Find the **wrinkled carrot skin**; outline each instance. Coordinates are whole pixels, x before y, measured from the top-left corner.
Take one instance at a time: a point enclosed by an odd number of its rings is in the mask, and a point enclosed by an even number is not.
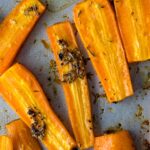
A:
[[[76,145],[74,141],[71,137],[68,132],[55,114],[49,105],[48,101],[41,87],[36,79],[33,74],[22,65],[20,64],[15,64],[4,73],[0,78],[0,92],[5,100],[15,111],[28,126],[29,127],[31,127],[32,120],[30,117],[27,113],[28,112],[28,108],[31,108],[36,107],[44,117],[44,121],[46,125],[46,129],[44,138],[40,140],[44,143],[48,150],[56,150],[61,149],[70,150]]]
[[[133,91],[129,72],[124,52],[119,35],[117,25],[116,23],[114,14],[110,5],[108,1],[106,0],[88,0],[80,3],[75,6],[74,11],[74,19],[77,29],[79,33],[93,65],[96,71],[98,76],[101,80],[103,86],[105,90],[108,100],[110,103],[120,101],[129,96],[133,95]]]
[[[6,136],[0,136],[0,150],[13,150],[13,146],[11,138],[10,138]]]
[[[112,134],[108,134],[98,137],[95,138],[94,150],[135,150],[134,144],[131,136],[129,132],[127,131],[120,131]]]
[[[0,25],[0,68],[0,75],[9,68],[18,52],[23,43],[34,26],[36,22],[37,22],[41,15],[45,10],[45,6],[38,0],[22,0],[10,13],[3,21]],[[37,12],[33,11],[30,11],[28,15],[27,10],[28,9],[31,7],[34,7],[34,9],[37,9]]]
[[[30,128],[21,120],[16,120],[6,125],[7,132],[9,137],[10,137],[13,143],[13,148],[16,150],[42,150],[39,143],[38,144],[38,140],[33,137],[31,133]]]
[[[68,107],[68,111],[71,123],[74,133],[78,146],[82,149],[88,148],[94,145],[94,138],[93,134],[92,125],[90,101],[89,93],[88,89],[88,85],[86,77],[85,77],[82,79],[77,78],[74,82],[70,83],[62,83],[66,99],[66,102]],[[63,77],[63,74],[69,70],[69,65],[67,66],[62,66],[59,58],[59,54],[61,50],[61,48],[58,43],[58,40],[61,39],[65,40],[68,44],[70,49],[80,50],[74,48],[78,48],[75,37],[74,32],[74,31],[70,22],[60,22],[62,23],[55,24],[49,27],[48,27],[47,31],[49,38],[51,42],[51,46],[53,50],[56,61],[57,66],[61,81]]]
[[[118,1],[114,1],[117,19],[119,26],[122,39],[126,53],[128,60],[128,61],[132,63],[133,62],[144,61],[150,59],[150,27],[150,1],[148,0],[120,0]]]

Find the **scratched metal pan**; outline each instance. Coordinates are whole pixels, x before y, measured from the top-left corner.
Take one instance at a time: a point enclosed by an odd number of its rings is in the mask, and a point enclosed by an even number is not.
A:
[[[150,141],[150,136],[148,131],[150,127],[147,125],[145,125],[145,122],[150,120],[150,61],[136,64],[130,64],[130,70],[135,91],[135,95],[127,99],[120,103],[116,104],[108,104],[104,95],[104,92],[102,88],[90,62],[86,65],[88,74],[91,74],[89,81],[90,90],[91,96],[91,101],[93,110],[94,132],[96,136],[103,134],[105,131],[115,129],[126,129],[130,131],[134,139],[137,150],[150,150],[143,144],[147,141]],[[63,92],[61,87],[55,83],[50,84],[47,77],[51,76],[50,72],[49,63],[52,58],[53,60],[53,53],[49,50],[48,39],[45,30],[47,26],[61,21],[68,20],[72,20],[72,9],[75,4],[79,0],[48,0],[49,8],[46,12],[41,18],[26,41],[21,49],[19,54],[15,60],[23,64],[28,68],[36,75],[44,90],[50,100],[50,103],[57,114],[68,130],[72,133],[67,113],[67,109]],[[0,100],[0,134],[6,134],[5,124],[19,117],[10,109],[10,108],[4,101],[1,97]],[[18,0],[0,0],[0,22],[7,14],[18,2]],[[86,58],[87,56],[79,39],[78,34],[77,36],[80,48]]]

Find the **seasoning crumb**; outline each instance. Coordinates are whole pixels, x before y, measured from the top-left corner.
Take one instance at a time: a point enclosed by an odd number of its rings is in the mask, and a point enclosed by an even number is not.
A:
[[[90,72],[87,72],[86,77],[87,75],[87,80],[88,78],[91,82],[93,75],[94,77],[94,74]]]
[[[70,70],[68,72],[64,73],[61,81],[66,83],[70,83],[74,82],[77,78],[79,78],[83,79],[85,75],[85,71],[84,64],[81,52],[80,51],[78,48],[69,48],[69,46],[68,42],[63,39],[59,39],[57,42],[60,47],[61,48],[59,53],[58,55],[61,62],[62,67],[63,66],[68,65],[70,66]]]
[[[89,56],[88,58],[83,57],[84,65],[87,65],[90,60]]]
[[[38,12],[39,9],[37,5],[34,5],[30,6],[24,10],[24,15],[27,16],[31,15],[32,12],[34,12],[38,17],[40,14],[39,10]]]
[[[98,102],[99,98],[106,98],[106,94],[104,93],[101,94],[92,92],[92,96],[94,97],[93,104],[96,104]]]
[[[63,15],[64,20],[65,19],[69,19],[69,15],[68,17],[65,13],[65,15]]]
[[[36,138],[40,138],[41,139],[45,136],[46,126],[44,119],[45,121],[45,119],[41,112],[35,107],[29,107],[27,111],[27,113],[30,117],[32,121],[31,126],[31,131],[32,135]]]
[[[150,142],[146,139],[144,139],[143,144],[145,149],[143,150],[150,150]]]
[[[143,108],[139,103],[137,106],[137,110],[135,114],[136,117],[140,119],[142,117],[143,113]]]
[[[58,93],[57,90],[56,86],[53,86],[53,92],[56,97]]]
[[[50,45],[49,44],[46,40],[42,39],[41,42],[46,49],[50,49]]]

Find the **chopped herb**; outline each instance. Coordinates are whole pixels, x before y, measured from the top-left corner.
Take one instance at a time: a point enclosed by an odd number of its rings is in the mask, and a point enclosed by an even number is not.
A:
[[[120,102],[113,102],[113,104],[118,104]]]
[[[150,72],[148,72],[145,80],[144,83],[143,89],[145,90],[149,90],[150,88]]]
[[[113,112],[113,108],[111,107],[109,107],[108,110],[109,112]]]
[[[52,80],[51,77],[48,77],[48,81],[51,81]]]
[[[103,114],[104,112],[104,108],[100,108],[101,112],[100,114]]]
[[[148,120],[144,120],[146,121],[143,121],[142,125],[150,126],[148,125],[150,125],[150,121]]]
[[[87,74],[86,73],[87,79],[92,80],[92,77],[95,75],[93,73],[89,72]]]
[[[62,82],[72,83],[74,81],[78,78],[83,78],[85,76],[85,72],[83,59],[80,51],[78,48],[70,49],[68,43],[63,39],[59,39],[57,42],[61,48],[61,49],[58,55],[61,62],[61,65],[69,65],[71,66],[71,70],[64,74],[63,77]]]
[[[90,60],[90,58],[84,58],[83,56],[84,65],[88,65],[87,64]]]
[[[57,89],[54,85],[53,88],[53,92],[56,97],[57,95],[58,91],[57,93]]]
[[[42,139],[45,135],[46,125],[44,119],[44,117],[39,110],[35,107],[32,108],[31,106],[30,108],[28,108],[27,114],[29,115],[32,121],[31,126],[31,132],[33,136],[37,138],[41,138]]]
[[[33,42],[35,45],[37,41],[37,40],[36,38]]]
[[[137,66],[136,70],[136,74],[138,74],[140,70],[141,69]]]
[[[106,98],[106,94],[101,94],[92,92],[92,94],[94,98],[93,103],[95,104],[98,100],[100,98]]]
[[[47,29],[48,25],[45,21],[43,24]]]
[[[135,116],[141,118],[143,114],[143,108],[139,103],[137,106],[137,110],[135,114]]]
[[[63,49],[67,48],[68,47],[68,43],[64,40],[63,39],[59,39],[58,42],[58,43],[62,48]]]
[[[115,133],[119,131],[123,130],[122,125],[123,124],[119,123],[115,126],[111,127],[109,127],[104,133],[108,134]]]
[[[38,17],[40,14],[38,11],[39,9],[37,5],[32,5],[34,6],[30,6],[24,10],[24,14],[25,16],[29,16],[31,12],[35,12],[35,13]]]
[[[97,93],[92,92],[93,97],[94,95],[94,99],[93,103],[96,104],[96,103],[100,97],[100,95],[101,94]]]
[[[42,39],[41,42],[46,49],[50,49],[50,45],[49,44],[46,40]]]
[[[145,148],[144,150],[150,150],[150,142],[146,139],[144,139],[143,144]]]

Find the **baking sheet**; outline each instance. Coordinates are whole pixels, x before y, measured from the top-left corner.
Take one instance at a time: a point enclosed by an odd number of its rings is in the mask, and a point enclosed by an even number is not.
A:
[[[90,61],[89,61],[86,67],[87,71],[90,76],[89,83],[91,96],[91,100],[93,112],[94,130],[95,136],[103,134],[106,130],[119,129],[123,128],[131,131],[132,135],[134,138],[137,150],[150,150],[143,144],[147,141],[150,141],[150,133],[147,131],[150,130],[150,126],[145,123],[150,120],[150,61],[144,62],[142,63],[130,64],[130,71],[135,91],[135,95],[127,99],[120,103],[116,104],[110,104],[106,101],[105,94],[99,81],[94,71]],[[41,18],[26,41],[21,49],[19,54],[16,59],[16,60],[24,65],[28,68],[35,74],[42,86],[54,110],[71,134],[73,135],[67,113],[67,109],[63,92],[61,87],[55,83],[50,84],[47,77],[52,76],[49,72],[50,72],[49,63],[53,56],[52,52],[48,48],[49,41],[45,31],[46,27],[60,21],[68,20],[72,20],[72,9],[74,5],[79,0],[48,0],[49,7],[45,14]],[[10,108],[4,101],[1,97],[0,100],[0,134],[6,134],[5,124],[19,117],[10,109]],[[7,14],[18,2],[18,0],[0,0],[0,22]],[[86,53],[81,43],[78,34],[77,36],[77,37],[81,50],[86,58],[87,57]],[[43,40],[48,44],[45,45],[43,44]]]

